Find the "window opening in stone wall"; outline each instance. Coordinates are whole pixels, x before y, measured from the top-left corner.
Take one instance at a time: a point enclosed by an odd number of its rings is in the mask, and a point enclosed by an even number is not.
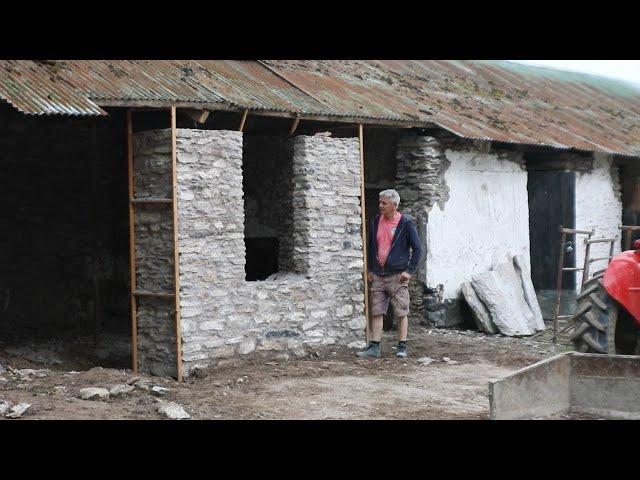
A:
[[[247,281],[266,280],[279,272],[296,271],[293,262],[293,247],[292,156],[291,140],[287,137],[251,134],[245,133],[243,139],[243,182],[245,222],[244,226],[245,248],[245,272]]]

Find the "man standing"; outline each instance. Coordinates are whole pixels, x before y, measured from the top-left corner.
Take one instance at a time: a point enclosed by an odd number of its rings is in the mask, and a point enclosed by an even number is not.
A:
[[[401,200],[396,189],[383,190],[379,195],[379,213],[375,218],[369,235],[368,258],[371,303],[370,320],[368,332],[369,341],[367,349],[356,354],[360,357],[372,357],[376,358],[380,356],[380,342],[383,325],[383,316],[387,311],[390,301],[393,306],[394,314],[397,320],[398,340],[397,357],[405,358],[407,354],[406,348],[410,299],[408,288],[409,280],[416,271],[422,252],[417,230],[413,221],[396,210]]]

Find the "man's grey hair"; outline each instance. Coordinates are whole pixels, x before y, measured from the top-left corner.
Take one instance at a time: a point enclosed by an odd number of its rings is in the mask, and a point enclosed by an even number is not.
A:
[[[397,208],[400,202],[400,198],[399,194],[396,190],[392,189],[388,189],[379,193],[379,197],[384,197],[388,199],[394,203],[396,207]]]

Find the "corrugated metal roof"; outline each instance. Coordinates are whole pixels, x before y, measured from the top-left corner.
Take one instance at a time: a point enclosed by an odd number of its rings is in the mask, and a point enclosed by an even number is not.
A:
[[[368,94],[362,103],[377,113],[386,107],[405,120],[432,122],[463,137],[513,143],[551,146],[556,148],[606,152],[640,156],[640,88],[624,82],[589,75],[521,65],[503,61],[404,61],[270,61],[266,63],[314,98],[338,105],[346,94],[343,88],[335,89],[334,85],[347,83],[354,90]]]
[[[202,104],[211,108],[234,108],[326,116],[391,120],[417,125],[438,125],[462,137],[494,141],[640,156],[640,88],[624,82],[588,75],[498,61],[377,61],[370,60],[252,61],[127,60],[116,61],[0,61],[0,97],[26,114],[105,115],[99,104],[108,101],[147,101]]]

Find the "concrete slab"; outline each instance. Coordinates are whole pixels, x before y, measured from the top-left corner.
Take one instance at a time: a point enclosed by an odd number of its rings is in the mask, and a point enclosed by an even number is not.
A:
[[[505,279],[499,272],[493,271],[489,271],[478,274],[472,276],[472,285],[478,297],[487,308],[491,316],[493,322],[502,334],[509,336],[521,336],[530,335],[533,333],[528,324],[518,302],[513,298],[512,291],[505,283]]]
[[[532,313],[529,326],[531,327],[534,332],[545,330],[545,326],[541,310],[531,278],[531,273],[527,263],[523,255],[515,255],[513,258],[513,264],[517,273],[520,277],[524,298]]]
[[[489,385],[490,419],[514,419],[546,416],[568,411],[570,407],[570,401],[569,378],[571,370],[571,360],[565,353],[533,364],[499,380],[490,380]]]
[[[466,282],[461,285],[461,290],[465,299],[471,310],[478,329],[483,332],[494,334],[499,332],[498,328],[492,322],[490,314],[475,292],[470,282]]]
[[[513,419],[536,418],[566,413],[578,415],[582,414],[613,419],[640,419],[640,405],[637,400],[640,396],[640,356],[583,354],[575,352],[568,352],[537,363],[517,371],[503,378],[489,381],[490,419]]]

